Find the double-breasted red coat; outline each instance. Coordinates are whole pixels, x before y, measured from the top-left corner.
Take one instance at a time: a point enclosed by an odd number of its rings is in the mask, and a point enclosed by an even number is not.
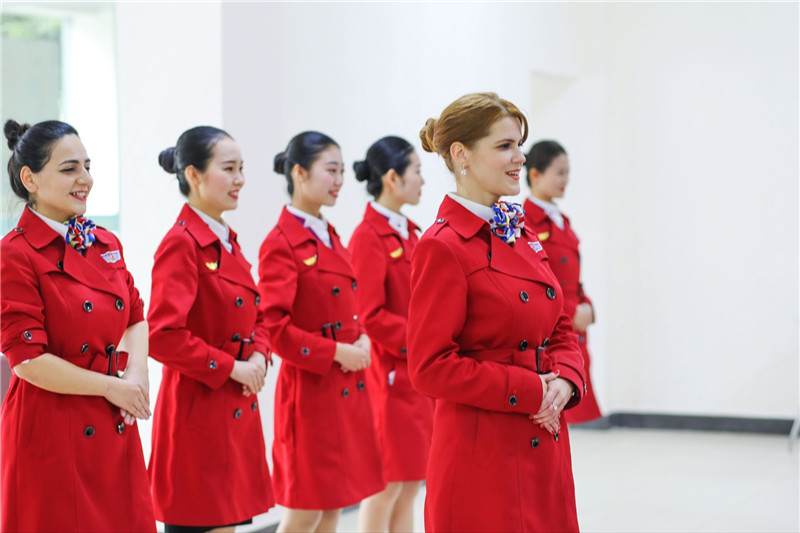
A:
[[[236,359],[248,359],[255,350],[268,354],[267,338],[257,326],[259,295],[247,261],[242,255],[235,233],[231,230],[232,253],[227,252],[211,229],[187,203],[157,249],[152,275],[152,289],[149,313],[151,356],[164,364],[161,385],[154,413],[151,456],[149,470],[157,518],[165,523],[192,526],[224,525],[241,522],[266,511],[274,505],[257,395],[243,396],[241,384],[229,378]]]
[[[2,408],[0,466],[0,530],[5,532],[106,531],[155,531],[155,519],[137,425],[125,425],[119,409],[100,396],[66,395],[47,391],[13,375]],[[112,233],[96,227],[94,244],[83,255],[65,243],[65,239],[26,207],[16,227],[0,242],[0,341],[12,368],[47,352],[85,369],[110,375],[125,368],[126,354],[118,359],[115,348],[127,328],[143,320],[143,304],[125,264],[120,243]]]
[[[384,488],[365,371],[344,372],[334,360],[336,342],[353,343],[365,331],[357,315],[356,295],[358,288],[348,254],[332,226],[328,226],[332,249],[320,242],[299,218],[284,208],[277,224],[262,244],[259,256],[259,285],[264,323],[269,332],[273,350],[282,358],[275,395],[275,437],[273,447],[273,486],[278,504],[295,509],[335,509],[354,504]]]
[[[526,222],[535,233],[550,258],[550,266],[561,286],[564,296],[564,310],[570,317],[574,316],[577,305],[583,303],[593,304],[584,291],[580,278],[580,263],[579,240],[571,227],[569,219],[564,215],[564,230],[553,223],[543,210],[529,199],[525,200],[524,206]],[[590,356],[587,345],[587,332],[577,332],[585,371],[587,391],[580,404],[566,413],[566,420],[570,423],[578,423],[594,420],[602,416],[592,386],[590,374]]]
[[[412,384],[421,392],[436,398],[433,440],[426,481],[427,493],[425,512],[426,531],[548,531],[574,531],[578,529],[567,425],[562,423],[558,439],[528,418],[539,411],[544,396],[539,373],[557,372],[576,387],[567,408],[579,402],[584,390],[584,374],[580,354],[570,320],[562,311],[562,292],[548,265],[547,255],[526,227],[512,247],[490,233],[489,224],[447,196],[441,205],[436,222],[417,243],[412,260],[408,337],[408,361]]]
[[[366,371],[385,480],[389,483],[424,479],[430,447],[433,419],[433,400],[420,394],[412,387],[408,376],[406,334],[410,287],[411,254],[418,239],[417,232],[419,228],[412,222],[408,222],[409,238],[405,239],[389,225],[388,219],[368,204],[362,221],[351,237],[348,247],[360,289],[356,295],[359,314],[363,321],[372,346],[372,364]]]

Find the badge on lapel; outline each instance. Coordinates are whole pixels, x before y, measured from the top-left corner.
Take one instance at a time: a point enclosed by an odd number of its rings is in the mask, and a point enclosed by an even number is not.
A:
[[[310,266],[314,265],[317,261],[318,255],[313,256],[303,260],[303,262],[306,266]]]
[[[404,248],[400,247],[399,248],[391,252],[390,253],[390,257],[394,259],[400,257],[403,253],[403,249]]]
[[[544,241],[548,239],[550,236],[550,232],[548,231],[545,232],[539,233],[538,232],[537,236],[540,241]]]
[[[217,270],[219,266],[219,262],[206,262],[205,265],[209,270],[213,271]]]
[[[543,248],[539,241],[528,241],[528,245],[535,251],[533,252],[539,253]]]
[[[121,260],[121,255],[119,250],[112,250],[100,255],[107,263],[114,263]]]

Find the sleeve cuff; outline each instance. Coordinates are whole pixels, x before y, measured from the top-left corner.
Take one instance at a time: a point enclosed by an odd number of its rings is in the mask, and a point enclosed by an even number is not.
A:
[[[510,366],[508,369],[508,386],[504,403],[502,411],[532,414],[537,413],[540,409],[543,397],[543,393],[541,380],[537,374],[529,370],[519,367]]]
[[[229,379],[236,361],[230,355],[220,350],[213,348],[209,348],[208,354],[206,360],[206,366],[205,371],[199,379],[213,389],[219,389]]]

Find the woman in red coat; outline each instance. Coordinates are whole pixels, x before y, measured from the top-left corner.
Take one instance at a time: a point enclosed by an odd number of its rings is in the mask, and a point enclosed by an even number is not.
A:
[[[592,387],[590,375],[590,358],[587,346],[587,327],[594,322],[594,312],[591,300],[585,295],[580,278],[580,267],[579,240],[573,231],[569,220],[553,202],[553,198],[562,198],[569,179],[569,162],[564,148],[556,141],[541,141],[532,146],[526,159],[527,177],[532,196],[525,201],[524,207],[526,220],[538,238],[550,258],[550,267],[560,283],[564,296],[564,310],[572,319],[574,329],[578,335],[578,343],[581,350],[586,379],[587,391],[580,404],[566,413],[567,423],[579,423],[594,420],[602,416]]]
[[[426,531],[574,531],[578,528],[567,426],[561,423],[563,410],[577,404],[584,391],[583,366],[569,318],[562,310],[563,295],[549,267],[547,255],[534,234],[524,224],[521,206],[498,201],[501,196],[517,194],[524,156],[520,148],[527,134],[527,121],[517,107],[491,92],[465,95],[446,108],[439,119],[429,119],[420,134],[424,150],[439,153],[457,179],[456,193],[445,196],[434,225],[418,240],[412,260],[408,331],[408,365],[413,386],[436,399],[433,439],[427,474]]]
[[[163,239],[155,255],[149,315],[151,356],[164,363],[161,386],[155,410],[149,471],[157,518],[165,523],[167,532],[233,531],[235,525],[248,522],[274,505],[257,396],[264,383],[268,345],[264,332],[257,327],[259,296],[248,261],[243,257],[235,233],[223,220],[222,213],[236,208],[244,181],[242,156],[238,145],[225,131],[204,125],[183,132],[175,146],[160,153],[159,162],[167,172],[176,174],[181,192],[188,198],[175,223]]]
[[[5,532],[104,531],[156,532],[155,520],[136,419],[149,418],[147,357],[148,341],[142,301],[126,268],[119,239],[82,216],[93,184],[87,152],[73,127],[62,122],[48,121],[31,126],[8,120],[4,129],[12,153],[8,167],[12,190],[27,203],[16,227],[0,241],[0,345],[14,371],[0,417],[2,444],[0,456],[0,530]]]
[[[433,401],[412,389],[408,376],[407,364],[406,327],[410,294],[410,258],[418,236],[418,227],[399,212],[404,204],[416,205],[419,201],[423,180],[420,174],[420,161],[412,145],[402,138],[389,136],[377,141],[369,149],[365,160],[354,163],[356,178],[367,183],[367,191],[377,199],[368,204],[363,220],[351,237],[349,249],[360,288],[356,295],[359,313],[371,340],[373,363],[366,371],[387,488],[362,502],[359,517],[361,532],[407,532],[413,530],[413,503],[425,474],[430,446],[433,417]]]
[[[275,171],[286,176],[291,202],[281,213],[278,223],[262,244],[259,256],[259,285],[264,321],[276,354],[282,359],[276,391],[275,408],[274,472],[273,485],[278,503],[288,508],[277,531],[335,531],[341,508],[354,504],[384,488],[364,369],[370,365],[370,343],[357,316],[356,297],[357,285],[347,250],[343,247],[334,229],[321,215],[320,207],[334,205],[341,187],[344,165],[339,147],[329,136],[313,131],[299,134],[291,140],[286,150],[275,157]]]

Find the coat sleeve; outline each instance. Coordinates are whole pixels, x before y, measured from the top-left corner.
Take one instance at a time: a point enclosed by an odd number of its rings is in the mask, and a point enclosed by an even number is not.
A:
[[[358,313],[365,326],[367,334],[372,341],[386,348],[388,353],[398,358],[405,359],[406,336],[407,318],[389,311],[385,307],[387,299],[386,290],[386,283],[388,268],[388,262],[381,239],[370,229],[355,232],[351,240],[350,250],[353,266],[358,283],[357,300]]]
[[[411,381],[414,387],[423,394],[488,410],[530,414],[539,412],[543,397],[541,379],[535,372],[518,366],[505,365],[492,361],[480,361],[460,354],[457,339],[463,328],[467,314],[468,283],[460,262],[448,244],[434,238],[421,239],[416,246],[412,255],[411,294],[408,328],[408,364]]]
[[[298,287],[298,271],[292,250],[287,240],[276,231],[268,236],[261,247],[259,255],[259,281],[258,286],[261,297],[260,310],[263,327],[268,333],[273,349],[284,362],[323,376],[332,369],[336,346],[336,341],[315,335],[295,325],[293,321],[294,305]]]
[[[150,330],[150,351],[153,358],[174,369],[215,389],[219,388],[228,380],[235,362],[234,356],[208,344],[188,328],[188,316],[193,307],[198,289],[199,275],[197,264],[197,246],[188,233],[176,233],[167,235],[156,253],[152,276],[151,302],[148,315]]]
[[[560,377],[565,379],[574,385],[574,394],[567,403],[565,410],[577,406],[586,390],[586,379],[582,356],[577,341],[577,335],[574,331],[570,317],[562,310],[550,337],[550,344],[548,348],[548,355],[552,357],[555,364],[553,370],[559,373]]]
[[[29,258],[21,248],[6,241],[0,252],[0,282],[2,286],[0,293],[0,345],[12,368],[21,363],[39,356],[43,354],[48,344],[48,339],[44,324],[44,305],[39,288],[39,281]]]

